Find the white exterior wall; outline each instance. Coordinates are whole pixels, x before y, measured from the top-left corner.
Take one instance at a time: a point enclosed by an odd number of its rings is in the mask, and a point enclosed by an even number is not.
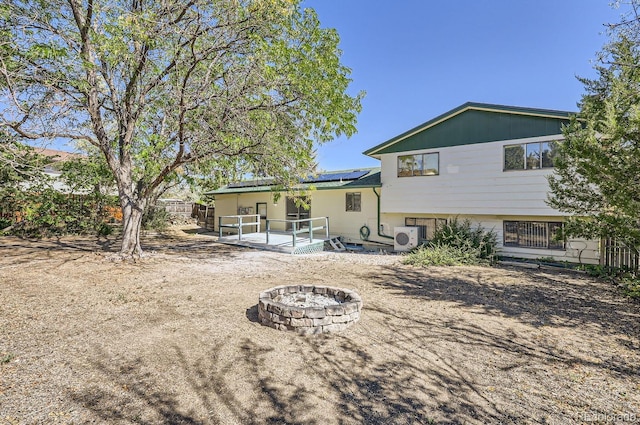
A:
[[[215,228],[218,232],[218,225],[220,216],[238,215],[239,208],[251,207],[253,210],[252,214],[257,214],[256,203],[267,203],[267,219],[285,219],[286,200],[283,196],[274,204],[272,192],[255,192],[257,193],[230,194],[215,195]],[[272,223],[272,230],[284,230],[284,223]],[[256,230],[246,228],[244,232]]]
[[[482,143],[434,149],[387,154],[381,155],[381,176],[383,191],[381,209],[382,213],[413,213],[485,215],[533,215],[562,216],[559,212],[547,206],[545,202],[548,190],[547,175],[551,173],[551,169],[503,171],[504,146],[519,143],[559,140],[562,136],[558,135],[505,141]],[[426,176],[397,177],[397,156],[432,152],[439,152],[439,176]]]
[[[469,219],[474,227],[480,225],[487,231],[493,230],[497,236],[499,255],[506,257],[510,257],[530,259],[536,259],[544,257],[553,257],[559,261],[587,264],[598,264],[600,258],[599,245],[598,241],[579,239],[567,239],[565,250],[553,249],[544,249],[503,246],[503,221],[563,221],[558,216],[511,216],[453,215],[431,214],[404,213],[402,214],[382,214],[383,226],[390,229],[388,233],[392,235],[394,227],[405,226],[405,217],[428,218],[441,218],[452,219],[456,217],[460,220]]]
[[[390,242],[377,236],[377,198],[372,188],[355,188],[349,189],[316,190],[309,193],[311,200],[310,218],[329,217],[330,235],[335,236],[340,236],[348,243],[362,243],[360,236],[360,228],[366,224],[370,230],[370,241]],[[256,215],[256,203],[267,202],[267,218],[284,220],[286,215],[286,193],[282,193],[278,202],[274,204],[272,193],[268,192],[259,192],[257,193],[227,194],[215,195],[215,228],[218,229],[218,216],[238,215],[238,209],[242,207],[252,207]],[[361,196],[361,212],[346,211],[346,192],[359,192]],[[284,230],[284,223],[272,222],[272,230]],[[319,226],[320,222],[315,222],[314,226]]]
[[[330,234],[333,236],[341,236],[343,240],[349,243],[362,243],[360,236],[360,229],[363,225],[367,225],[370,230],[370,241],[378,240],[376,233],[377,207],[377,199],[372,188],[355,188],[351,189],[327,190],[318,190],[311,193],[311,213],[312,217],[329,217]],[[361,212],[346,211],[346,192],[359,192],[361,195]]]
[[[504,146],[522,143],[561,140],[563,135],[482,143],[434,149],[410,151],[381,155],[382,169],[381,173],[382,187],[381,209],[382,215],[381,222],[386,234],[392,235],[394,227],[405,225],[405,217],[432,218],[468,218],[476,225],[481,224],[486,230],[493,229],[498,237],[500,255],[532,259],[544,257],[553,257],[558,260],[590,264],[598,264],[600,255],[598,241],[572,239],[567,241],[565,250],[560,250],[508,247],[503,246],[503,221],[562,221],[563,214],[545,204],[549,188],[546,176],[552,173],[551,169],[503,171]],[[439,176],[428,176],[397,177],[398,156],[432,152],[439,152]]]

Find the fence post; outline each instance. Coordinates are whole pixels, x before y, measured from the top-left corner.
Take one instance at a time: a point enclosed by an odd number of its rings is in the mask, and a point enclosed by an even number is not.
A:
[[[328,239],[330,238],[329,225],[329,217],[325,217],[325,235],[326,239]]]
[[[296,247],[297,231],[297,221],[293,221],[292,225],[293,237],[292,243],[294,248]]]
[[[222,238],[222,216],[219,216],[219,238]],[[206,213],[206,208],[205,211],[205,229],[206,227],[206,218],[207,214]]]
[[[266,221],[266,243],[268,246],[269,242],[270,226],[270,221],[268,218]]]
[[[238,224],[238,240],[241,241],[242,237],[243,216],[237,216]]]
[[[309,240],[311,244],[313,241],[313,219],[309,219]]]

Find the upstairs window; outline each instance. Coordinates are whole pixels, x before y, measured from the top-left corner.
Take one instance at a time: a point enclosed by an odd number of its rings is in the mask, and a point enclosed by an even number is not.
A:
[[[439,153],[435,153],[408,155],[403,155],[398,157],[398,171],[397,173],[398,177],[419,176],[430,176],[439,174]]]
[[[545,168],[552,168],[554,165],[553,161],[557,151],[557,142],[538,142],[513,145],[508,145],[504,147],[504,170],[529,170]]]

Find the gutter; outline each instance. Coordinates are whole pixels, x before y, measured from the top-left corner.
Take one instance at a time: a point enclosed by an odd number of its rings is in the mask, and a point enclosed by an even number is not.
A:
[[[371,188],[375,194],[377,198],[377,236],[389,239],[394,239],[394,237],[393,236],[389,236],[382,233],[381,232],[381,201],[380,194],[376,191],[376,187]]]

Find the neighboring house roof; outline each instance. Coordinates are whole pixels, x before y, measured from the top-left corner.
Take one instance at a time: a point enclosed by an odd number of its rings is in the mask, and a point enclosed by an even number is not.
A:
[[[468,102],[382,143],[364,152],[365,155],[377,158],[382,154],[471,144],[496,141],[560,134],[563,125],[568,123],[571,115],[575,113],[563,111]]]
[[[360,169],[344,170],[339,171],[323,172],[312,175],[304,179],[292,189],[297,190],[305,190],[313,188],[317,190],[350,189],[376,187],[381,187],[380,174],[380,168],[364,168]],[[248,180],[230,184],[219,189],[204,193],[208,195],[259,192],[268,192],[277,191],[278,189],[274,187],[274,181],[271,179],[260,179],[256,180]]]
[[[78,158],[85,156],[81,154],[45,148],[35,148],[36,153],[46,156],[50,158],[55,162]]]
[[[52,162],[45,167],[44,172],[56,176],[61,174],[59,164],[66,161],[73,159],[84,157],[85,155],[63,151],[44,148],[34,148],[35,152],[41,155],[48,157]]]

